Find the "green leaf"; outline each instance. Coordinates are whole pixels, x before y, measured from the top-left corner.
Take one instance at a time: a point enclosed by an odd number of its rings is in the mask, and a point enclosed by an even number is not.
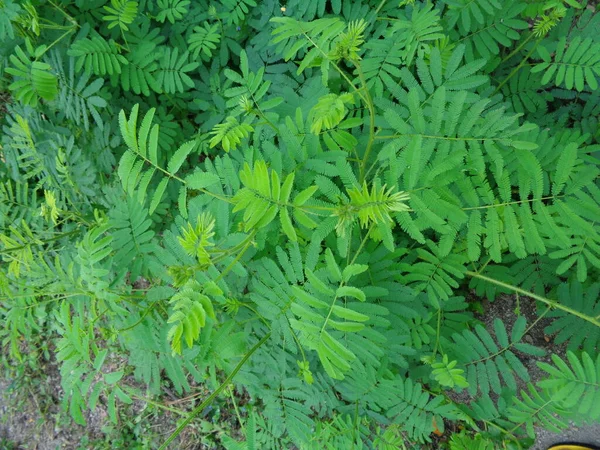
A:
[[[134,402],[133,401],[130,396],[126,394],[123,390],[116,386],[114,390],[115,393],[117,398],[122,402],[126,404],[131,404]]]
[[[104,381],[108,384],[111,385],[117,383],[122,378],[124,374],[123,370],[115,372],[103,374]]]
[[[315,308],[327,308],[328,304],[307,293],[303,290],[296,286],[292,286],[292,290],[293,290],[295,295],[302,301],[308,305]]]
[[[99,371],[103,364],[108,352],[107,348],[99,352],[96,356],[96,358],[93,366],[94,370]]]
[[[516,149],[521,150],[534,150],[538,148],[539,146],[535,142],[521,141],[511,141],[511,145]]]
[[[341,297],[350,296],[355,298],[363,302],[367,299],[363,291],[355,287],[347,286],[340,286],[336,291],[336,296]]]
[[[171,174],[176,174],[179,169],[189,154],[195,147],[195,141],[190,141],[181,145],[171,158],[167,166],[167,171]]]
[[[333,314],[341,318],[353,321],[359,322],[363,322],[369,320],[369,316],[363,314],[342,306],[334,305],[332,309]]]
[[[203,189],[212,185],[220,182],[219,176],[213,173],[205,172],[199,171],[201,170],[196,170],[195,172],[187,176],[185,180],[187,187],[193,189]]]
[[[295,176],[294,172],[287,175],[281,188],[279,198],[279,202],[283,204],[288,204],[291,193]]]
[[[336,292],[328,286],[309,269],[306,267],[305,271],[307,279],[316,290],[321,293],[329,296],[333,296]]]
[[[298,194],[295,197],[293,202],[294,206],[301,206],[305,204],[307,200],[309,200],[314,194],[318,189],[318,187],[316,186],[310,186]]]
[[[160,203],[168,184],[169,178],[166,177],[162,179],[153,195],[149,208],[149,214],[152,214],[156,209]]]
[[[282,207],[279,214],[282,230],[291,241],[297,241],[297,235],[290,218],[289,214],[288,209],[284,207],[283,209]]]
[[[352,277],[362,273],[368,270],[368,265],[360,264],[353,264],[344,268],[342,276],[342,280],[347,283]]]
[[[327,268],[333,278],[334,281],[338,282],[342,280],[343,276],[332,252],[328,247],[325,252],[325,257],[327,264]]]

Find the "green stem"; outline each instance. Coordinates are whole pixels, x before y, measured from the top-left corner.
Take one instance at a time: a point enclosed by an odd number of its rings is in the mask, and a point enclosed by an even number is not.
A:
[[[258,350],[269,338],[271,334],[269,331],[261,340],[255,344],[236,366],[222,384],[208,397],[197,407],[187,417],[167,439],[159,448],[159,450],[166,450],[168,446],[192,421],[198,415],[224,390],[247,361],[257,349]]]
[[[470,362],[464,365],[467,366],[493,359],[499,355],[507,351],[516,344],[519,343],[520,339],[516,341],[509,342],[509,345],[494,353],[483,358],[482,358]],[[545,315],[553,308],[549,305],[544,312],[539,316],[536,319],[533,323],[526,328],[522,334],[524,336],[533,328],[537,325],[537,323],[545,317]]]
[[[554,300],[546,298],[512,285],[503,282],[471,271],[467,271],[466,274],[474,278],[478,278],[501,287],[508,289],[530,298],[540,301],[553,308],[559,309],[573,315],[598,327],[600,327],[600,321],[596,318],[587,315],[569,307],[563,305]]]
[[[76,20],[62,9],[61,7],[56,4],[51,0],[48,2],[56,9],[64,15],[69,22],[70,22],[75,26],[79,28],[80,27]]]
[[[16,251],[23,249],[32,245],[43,245],[50,242],[69,236],[80,233],[80,230],[74,230],[74,231],[63,233],[52,238],[44,240],[39,243],[35,243],[25,244],[17,247],[7,248],[0,250],[0,254],[8,253]]]
[[[436,357],[438,349],[440,346],[441,324],[442,312],[442,308],[438,309],[438,313],[436,331],[436,340],[433,351],[433,360]],[[443,354],[443,350],[441,350],[442,352]]]
[[[121,35],[125,44],[125,47],[128,52],[130,52],[130,48],[129,47],[128,42],[124,33],[123,29],[121,27]]]
[[[270,120],[266,117],[265,113],[262,110],[254,95],[249,88],[248,91],[256,108],[256,109],[255,113],[264,120],[265,120],[268,125],[279,135],[279,130],[277,126]]]
[[[499,203],[501,204],[487,205],[474,207],[460,208],[464,211],[471,210],[487,209],[505,206],[516,204],[520,204],[531,203],[535,201],[539,201],[556,199],[565,197],[565,193],[557,196],[550,196],[538,198],[528,199],[509,202]]]
[[[217,255],[210,259],[215,264],[221,261],[231,255],[237,252],[246,246],[250,242],[251,242],[254,237],[256,233],[252,233],[247,236],[244,240],[232,247],[226,250],[222,250],[211,252]],[[200,270],[200,266],[195,266]]]
[[[121,385],[120,388],[126,392],[131,396],[157,407],[180,415],[185,415],[185,412],[162,404],[160,403],[139,395],[132,390],[132,389],[125,385]]]
[[[233,389],[228,389],[229,394],[234,407],[235,412],[242,431],[245,435],[246,432],[244,424],[241,418],[237,404],[237,403],[233,394]]]
[[[516,438],[512,432],[490,421],[484,420],[482,420],[483,423],[489,426],[494,426],[492,427],[496,428],[508,436],[509,439],[517,444],[519,449],[523,448],[522,447],[519,440]]]
[[[252,242],[252,240],[256,233],[256,231],[254,231],[248,238],[248,240],[244,247],[242,248],[236,257],[220,274],[213,282],[218,283],[234,266],[241,258]]]
[[[163,173],[170,178],[174,179],[187,186],[188,183],[183,179],[169,172],[163,168],[153,162],[143,155],[130,149],[133,154],[140,158],[145,162],[159,171]],[[205,194],[226,202],[228,203],[232,203],[232,200],[230,198],[221,196],[221,195],[213,193],[202,188],[190,188],[188,189],[196,190]]]
[[[64,33],[55,40],[48,46],[45,49],[42,54],[42,55],[40,55],[35,59],[38,59],[55,45],[59,42],[65,37],[69,34],[75,31],[75,26],[71,27]]]
[[[323,333],[330,319],[335,305],[338,299],[338,295],[336,294],[333,299],[329,307],[328,313],[319,332],[319,337]],[[362,240],[356,252],[349,265],[353,265],[363,248],[366,243],[370,233],[375,225],[371,225],[371,226]],[[339,283],[338,290],[346,284],[343,280]]]
[[[535,36],[532,32],[518,47],[507,56],[506,57],[502,59],[501,64],[507,61],[508,60],[517,53]]]
[[[365,171],[368,160],[375,138],[375,115],[373,102],[369,92],[365,77],[360,64],[356,61],[352,61],[356,68],[363,89],[365,93],[365,98],[364,98],[369,114],[369,136],[364,155],[360,164],[359,171],[360,171],[359,182],[361,185],[365,179]]]
[[[376,17],[382,8],[385,4],[387,0],[382,0],[378,6],[375,11],[375,17]]]
[[[360,98],[367,102],[365,98],[361,92],[352,81],[346,74],[334,61],[330,59],[328,54],[324,52],[310,36],[306,32],[302,31],[302,33],[307,40],[317,49],[318,49],[321,54],[323,58],[327,59],[330,63],[338,72],[352,88],[357,94]]]
[[[125,328],[117,329],[116,332],[121,333],[129,330],[134,328],[138,325],[143,322],[146,317],[154,307],[158,304],[159,300],[156,301],[155,301],[150,305],[149,305],[143,313],[140,319],[137,321],[132,325]]]
[[[514,68],[511,72],[497,87],[492,94],[492,97],[499,92],[502,87],[525,65],[528,59],[536,49],[541,42],[541,38],[536,41],[536,42],[518,66]]]

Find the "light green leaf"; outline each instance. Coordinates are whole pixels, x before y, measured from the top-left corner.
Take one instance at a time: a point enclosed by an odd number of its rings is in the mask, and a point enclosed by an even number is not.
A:
[[[363,291],[355,287],[347,286],[342,286],[337,289],[336,294],[339,297],[351,296],[363,302],[367,299]]]

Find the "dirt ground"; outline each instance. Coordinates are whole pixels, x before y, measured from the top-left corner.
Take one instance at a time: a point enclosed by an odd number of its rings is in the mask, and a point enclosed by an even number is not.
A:
[[[106,420],[106,412],[99,408],[94,412],[89,412],[86,417],[90,426],[86,428],[73,424],[60,410],[60,400],[58,396],[42,397],[29,388],[25,391],[15,389],[14,382],[10,380],[0,378],[0,449],[21,449],[46,450],[86,448],[79,445],[87,440],[101,437],[100,429]],[[54,390],[57,395],[61,395],[60,384],[60,379],[49,374],[45,386]],[[43,405],[38,404],[40,398],[45,398],[48,403]]]
[[[30,402],[20,397],[17,393],[11,392],[10,380],[0,380],[0,449],[24,449],[53,450],[63,448],[73,441],[72,437],[56,429],[52,420],[48,420],[41,416],[37,407],[34,403],[35,395],[30,396]]]
[[[491,329],[494,317],[500,317],[509,329],[516,318],[515,309],[519,306],[521,311],[527,318],[528,324],[532,323],[538,316],[535,302],[529,299],[521,297],[519,302],[516,296],[502,295],[493,302],[484,302],[485,318],[479,318],[486,323],[486,328]],[[546,450],[550,445],[568,442],[579,442],[600,446],[600,424],[580,427],[575,426],[558,434],[541,428],[536,428],[536,442],[529,450]],[[525,358],[521,360],[527,368],[533,382],[541,379],[547,374],[539,368],[535,362],[539,360],[552,363],[550,354],[554,353],[562,357],[565,357],[566,349],[564,345],[559,346],[554,344],[551,336],[547,336],[544,332],[544,328],[550,324],[551,320],[543,318],[530,331],[524,338],[524,342],[543,348],[547,351],[547,356],[541,359],[531,358]],[[520,382],[519,389],[525,388],[525,383]]]

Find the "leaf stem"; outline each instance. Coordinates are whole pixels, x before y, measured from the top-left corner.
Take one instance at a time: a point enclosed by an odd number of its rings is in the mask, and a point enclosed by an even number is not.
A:
[[[377,8],[376,9],[374,14],[375,16],[376,17],[387,1],[388,0],[381,0],[381,1]]]
[[[491,95],[491,97],[497,94],[504,85],[523,67],[526,63],[528,59],[533,53],[543,38],[539,38],[530,50],[523,59],[518,66],[515,67],[510,73],[497,87]]]
[[[143,396],[136,394],[132,389],[127,386],[121,385],[121,389],[127,392],[131,396],[157,407],[180,415],[185,415],[185,412],[175,408],[164,405],[161,403],[152,400]]]
[[[474,278],[478,278],[488,282],[513,291],[525,296],[542,302],[551,307],[564,311],[592,324],[600,328],[600,320],[594,317],[589,316],[581,312],[567,306],[561,304],[555,300],[546,298],[512,285],[503,282],[472,271],[466,271],[466,274]]]
[[[365,93],[364,99],[369,113],[369,136],[364,155],[360,164],[359,171],[359,183],[362,184],[365,179],[365,171],[368,160],[375,138],[375,115],[373,102],[367,85],[365,77],[359,62],[352,60],[352,61],[356,68],[363,89]]]
[[[535,36],[532,32],[519,46],[508,55],[504,58],[502,59],[501,64],[507,61],[508,60],[517,53]]]
[[[215,278],[214,282],[217,283],[230,271],[241,258],[245,252],[252,242],[252,240],[256,233],[256,230],[247,238],[247,242],[245,245],[240,251],[234,260],[220,273],[218,277]]]
[[[63,233],[54,237],[41,241],[38,243],[30,243],[22,245],[17,247],[5,248],[0,250],[0,254],[8,253],[21,250],[27,247],[34,245],[43,245],[50,242],[66,237],[77,234],[78,234],[82,231],[78,229],[69,232]]]
[[[198,415],[229,385],[235,376],[251,356],[268,340],[271,335],[271,332],[269,332],[249,350],[249,351],[236,366],[221,385],[208,397],[198,406],[192,411],[189,415],[177,428],[158,449],[160,450],[166,450],[168,446],[191,422]]]

